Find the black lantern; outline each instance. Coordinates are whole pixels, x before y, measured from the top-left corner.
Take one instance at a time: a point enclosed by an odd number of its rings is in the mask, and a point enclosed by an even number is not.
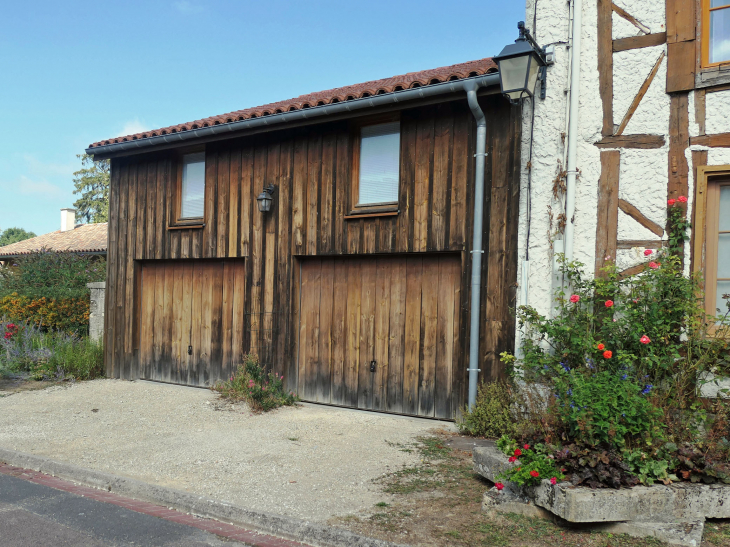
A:
[[[511,102],[515,103],[525,96],[533,97],[535,93],[535,87],[538,79],[544,83],[547,62],[545,52],[534,40],[525,27],[524,22],[520,21],[517,26],[521,34],[514,44],[506,46],[499,55],[493,58],[498,64],[499,69],[501,89],[502,93],[508,96]],[[545,99],[545,86],[541,85],[541,98]]]
[[[270,211],[273,199],[272,197],[276,190],[275,186],[270,184],[264,188],[257,198],[259,212],[266,213]]]

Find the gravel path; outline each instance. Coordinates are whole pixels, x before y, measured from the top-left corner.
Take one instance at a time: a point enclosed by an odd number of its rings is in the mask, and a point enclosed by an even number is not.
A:
[[[400,448],[436,428],[453,429],[445,423],[310,405],[287,408],[261,415],[252,415],[244,405],[221,404],[213,391],[145,382],[98,380],[22,393],[0,398],[0,446],[196,493],[252,509],[324,522],[331,517],[372,511],[375,503],[392,501],[373,484],[371,479],[418,461],[417,453],[403,452]]]

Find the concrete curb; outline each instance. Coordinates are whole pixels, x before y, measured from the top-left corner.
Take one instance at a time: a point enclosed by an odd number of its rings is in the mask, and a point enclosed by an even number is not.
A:
[[[29,469],[92,487],[137,499],[158,504],[191,514],[253,529],[258,531],[309,544],[315,547],[404,547],[393,543],[363,536],[344,530],[280,515],[256,511],[185,492],[103,472],[82,468],[72,464],[55,461],[45,457],[0,448],[0,461],[13,466]]]

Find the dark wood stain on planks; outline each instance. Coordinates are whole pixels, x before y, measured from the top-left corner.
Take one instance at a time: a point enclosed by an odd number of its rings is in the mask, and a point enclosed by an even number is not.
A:
[[[467,364],[470,261],[475,124],[464,100],[401,111],[401,174],[399,214],[391,217],[345,220],[351,208],[350,181],[352,155],[349,123],[340,121],[206,145],[206,215],[204,227],[171,230],[177,159],[172,152],[113,159],[110,201],[107,316],[105,356],[108,376],[125,378],[152,377],[189,385],[205,385],[226,376],[254,345],[253,328],[267,328],[259,350],[293,390],[313,400],[412,414],[454,416],[464,403]],[[482,319],[480,351],[483,380],[502,375],[499,353],[512,348],[514,333],[513,307],[516,279],[520,149],[519,112],[498,96],[480,98],[489,122],[485,199]],[[316,281],[299,267],[312,257],[343,257],[374,254],[370,264],[338,261],[319,268],[320,300],[301,288]],[[270,214],[259,213],[255,198],[268,183],[278,187]],[[372,353],[374,360],[387,359],[387,367],[360,377],[359,361]],[[443,275],[454,288],[453,302],[438,292],[433,277]],[[445,252],[458,262],[458,269],[441,272],[438,257]],[[322,321],[331,326],[331,337],[309,341]],[[388,283],[376,264],[379,256],[390,256]],[[160,313],[151,341],[141,329]],[[301,356],[304,347],[318,358],[302,365]],[[326,362],[325,368],[308,369],[309,362]],[[171,271],[164,274],[152,264],[158,261]],[[436,310],[448,308],[444,322]],[[211,259],[221,267],[205,266]]]

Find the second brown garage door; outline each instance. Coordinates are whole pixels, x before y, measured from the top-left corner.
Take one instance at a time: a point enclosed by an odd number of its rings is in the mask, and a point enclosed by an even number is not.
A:
[[[360,408],[439,418],[452,418],[452,378],[460,349],[459,334],[461,265],[459,255],[434,255],[430,256],[306,259],[301,264],[301,304],[299,334],[298,375],[299,396],[304,400]]]

